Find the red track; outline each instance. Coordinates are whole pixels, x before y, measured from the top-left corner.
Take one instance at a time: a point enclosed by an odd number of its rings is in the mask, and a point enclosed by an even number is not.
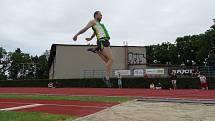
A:
[[[206,91],[202,90],[160,90],[140,89],[118,89],[98,88],[53,88],[55,89],[49,88],[0,88],[0,93],[7,93],[26,94],[40,94],[67,95],[76,95],[95,96],[119,96],[138,97],[153,97],[172,98],[177,98],[196,99],[215,99],[215,90],[210,90]]]
[[[172,98],[195,99],[200,99],[215,100],[215,90],[203,91],[205,90],[161,90],[139,89],[119,89],[97,88],[44,88],[0,88],[0,94],[43,94],[48,95],[46,94],[55,95],[76,95],[81,96],[79,95],[90,96],[116,96],[139,97],[143,97],[148,98],[146,97],[159,98]],[[0,109],[34,104],[43,104],[43,105],[35,107],[17,110],[17,111],[42,112],[54,114],[62,114],[76,116],[85,116],[96,112],[112,106],[118,104],[116,103],[110,103],[92,102],[70,101],[58,101],[36,100],[31,100],[9,99],[0,99]]]

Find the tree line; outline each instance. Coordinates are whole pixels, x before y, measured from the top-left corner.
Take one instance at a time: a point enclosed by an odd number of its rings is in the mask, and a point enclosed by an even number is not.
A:
[[[152,64],[172,65],[189,66],[211,66],[215,65],[215,20],[214,18],[214,23],[206,32],[196,35],[189,35],[182,37],[178,37],[175,42],[174,44],[167,42],[165,42],[161,44],[155,45],[151,45],[146,47],[147,57],[147,63]]]
[[[13,52],[8,52],[2,47],[0,47],[0,80],[7,80],[26,79],[47,79],[48,77],[48,59],[49,53],[48,51],[44,52],[45,53],[40,56],[33,56],[29,54],[25,53],[22,52],[20,48],[18,48]]]

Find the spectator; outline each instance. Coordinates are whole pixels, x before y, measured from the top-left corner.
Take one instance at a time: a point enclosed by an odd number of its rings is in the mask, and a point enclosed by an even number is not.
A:
[[[48,82],[48,87],[51,88],[55,88],[54,85],[53,81],[52,83],[51,81],[49,84]]]
[[[121,88],[122,88],[122,78],[119,72],[117,76],[118,80],[118,87]]]
[[[155,87],[156,90],[158,90],[162,89],[162,85],[159,81],[158,83]]]
[[[200,72],[198,76],[200,80],[200,86],[202,90],[208,90],[208,86],[207,79],[204,75],[201,75]]]
[[[150,84],[150,89],[155,89],[155,86],[153,82]]]
[[[175,90],[177,86],[176,87],[177,80],[177,76],[175,72],[173,71],[172,70],[171,77],[171,83],[174,90]]]

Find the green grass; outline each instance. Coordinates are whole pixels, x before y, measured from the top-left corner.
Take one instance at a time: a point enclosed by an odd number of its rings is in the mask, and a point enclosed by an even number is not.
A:
[[[78,117],[75,117],[61,115],[54,115],[45,113],[41,113],[27,112],[21,112],[5,111],[0,111],[0,121],[63,121],[67,119],[74,119]]]
[[[0,99],[2,98],[6,98],[21,99],[25,99],[42,100],[75,100],[82,101],[99,102],[113,102],[120,103],[125,102],[129,100],[131,100],[131,98],[125,97],[106,97],[90,96],[61,96],[57,95],[59,96],[47,95],[25,95],[21,94],[23,95],[7,94],[0,94]]]

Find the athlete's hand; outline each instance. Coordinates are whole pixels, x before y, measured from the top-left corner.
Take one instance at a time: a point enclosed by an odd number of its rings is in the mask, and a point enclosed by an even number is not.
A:
[[[86,41],[91,41],[93,39],[89,38],[85,38]]]
[[[77,36],[76,34],[73,38],[74,41],[77,41]]]

